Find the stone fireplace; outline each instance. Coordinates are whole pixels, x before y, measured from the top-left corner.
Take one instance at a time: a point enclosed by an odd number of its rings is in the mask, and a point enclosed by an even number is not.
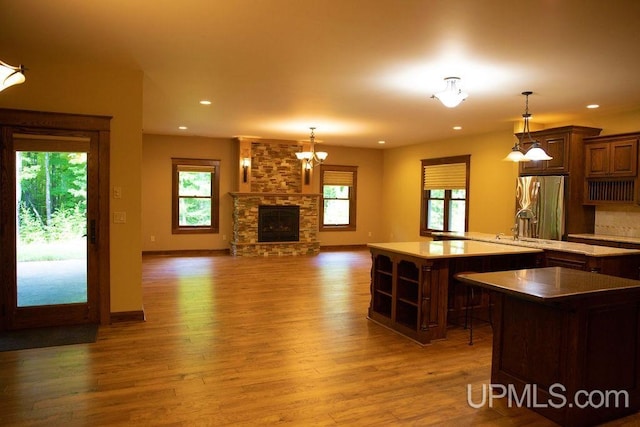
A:
[[[239,140],[239,191],[230,193],[233,201],[233,229],[231,243],[231,254],[235,256],[261,256],[314,255],[319,253],[320,245],[318,238],[319,204],[320,194],[310,192],[311,186],[306,186],[302,181],[302,170],[300,162],[294,154],[301,149],[296,141],[255,141]],[[243,158],[251,158],[250,170],[242,169]]]

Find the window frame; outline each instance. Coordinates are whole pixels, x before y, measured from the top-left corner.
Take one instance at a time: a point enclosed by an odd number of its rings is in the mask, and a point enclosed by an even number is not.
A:
[[[219,233],[219,205],[220,199],[219,195],[220,181],[220,160],[203,159],[172,158],[172,234],[204,234]],[[211,177],[211,224],[208,226],[185,226],[179,224],[179,201],[181,197],[179,195],[179,173],[194,166],[200,168],[210,168]]]
[[[357,228],[356,220],[357,195],[357,166],[333,165],[328,165],[322,164],[320,167],[320,197],[319,220],[319,231],[355,231]],[[324,171],[348,172],[351,172],[353,177],[352,184],[349,191],[349,224],[341,225],[324,225],[324,204],[325,200],[324,195]],[[347,200],[345,199],[336,199],[339,200]]]
[[[420,236],[432,237],[434,232],[452,232],[449,228],[450,204],[452,200],[464,200],[450,197],[452,189],[445,189],[445,194],[444,199],[440,198],[431,198],[431,190],[424,190],[425,174],[425,166],[465,163],[465,220],[464,231],[467,232],[469,227],[470,173],[470,155],[455,156],[429,159],[421,159],[421,183],[420,181],[421,195],[420,230]],[[430,200],[444,200],[444,207],[443,230],[430,229],[428,226],[429,220],[428,216],[429,212],[428,206]]]

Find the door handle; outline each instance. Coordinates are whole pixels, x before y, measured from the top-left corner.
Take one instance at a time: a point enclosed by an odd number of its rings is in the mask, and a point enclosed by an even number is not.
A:
[[[90,220],[90,222],[89,239],[90,243],[95,244],[97,240],[96,225],[96,220]]]

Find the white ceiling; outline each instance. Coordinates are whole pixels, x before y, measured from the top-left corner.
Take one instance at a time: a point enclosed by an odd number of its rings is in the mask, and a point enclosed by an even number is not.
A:
[[[524,110],[523,90],[534,91],[529,101],[534,123],[558,123],[589,114],[606,114],[640,107],[640,0],[444,0],[0,0],[0,60],[4,47],[55,61],[91,61],[142,70],[144,74],[143,126],[146,133],[203,135],[217,137],[247,136],[301,140],[308,138],[308,127],[315,126],[317,139],[331,145],[380,148],[376,141],[385,140],[387,148],[513,127]],[[448,109],[429,96],[444,87],[443,77],[458,75],[469,98],[455,109]],[[584,107],[593,102],[602,106],[592,113]],[[209,107],[198,104],[201,98],[213,101]],[[461,131],[451,130],[455,124],[464,127]],[[187,131],[177,131],[180,124],[188,127]]]

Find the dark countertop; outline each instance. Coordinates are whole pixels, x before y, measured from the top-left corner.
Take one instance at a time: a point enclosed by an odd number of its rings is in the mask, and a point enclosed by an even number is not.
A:
[[[640,281],[612,276],[559,267],[540,268],[480,273],[464,273],[457,276],[462,281],[530,300],[541,302],[553,302],[592,295],[597,293],[614,292],[636,289],[640,290]]]

